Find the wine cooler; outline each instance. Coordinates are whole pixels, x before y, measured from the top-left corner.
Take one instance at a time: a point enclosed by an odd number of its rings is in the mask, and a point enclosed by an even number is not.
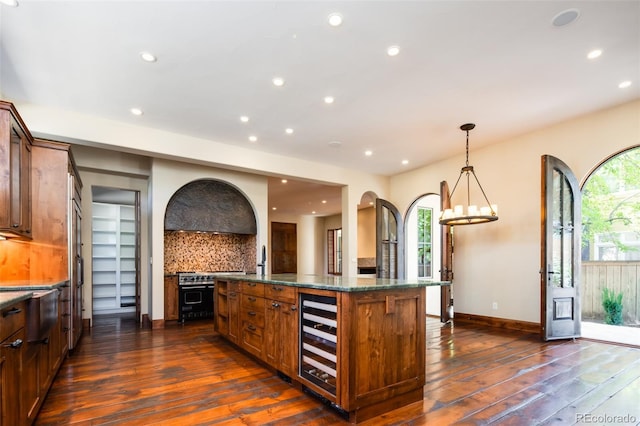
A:
[[[300,305],[302,312],[300,324],[301,328],[300,333],[301,338],[300,357],[300,376],[336,397],[337,369],[337,308],[336,297],[323,296],[300,293]]]

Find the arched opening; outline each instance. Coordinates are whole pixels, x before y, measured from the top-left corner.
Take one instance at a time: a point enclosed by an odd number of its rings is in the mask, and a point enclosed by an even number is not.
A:
[[[440,241],[440,227],[437,222],[440,215],[440,195],[431,193],[422,195],[414,200],[409,207],[405,216],[406,254],[406,279],[423,279],[428,280],[440,278],[440,256],[441,252]],[[426,304],[427,315],[440,317],[440,286],[427,287]]]
[[[589,337],[615,340],[625,342],[627,333],[633,339],[640,339],[640,146],[635,146],[611,156],[595,167],[582,184],[582,293],[581,300],[584,337]]]

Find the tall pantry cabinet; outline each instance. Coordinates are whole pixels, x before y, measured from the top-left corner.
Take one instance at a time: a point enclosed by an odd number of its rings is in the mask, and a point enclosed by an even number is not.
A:
[[[68,344],[68,349],[74,349],[82,332],[83,268],[81,234],[81,195],[82,183],[79,177],[69,144],[39,139],[34,139],[32,151],[32,186],[33,194],[32,203],[33,209],[32,222],[34,241],[47,244],[31,244],[31,253],[30,278],[33,283],[42,282],[68,281],[68,285],[62,287],[60,312],[62,316],[61,324],[64,343]]]

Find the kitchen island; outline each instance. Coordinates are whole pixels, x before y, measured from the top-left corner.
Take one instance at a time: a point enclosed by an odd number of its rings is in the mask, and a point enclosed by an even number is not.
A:
[[[216,279],[214,303],[216,330],[228,340],[276,370],[281,376],[333,406],[352,422],[356,423],[423,399],[423,387],[425,383],[425,287],[450,285],[450,282],[285,274],[263,276],[255,275],[224,276]]]

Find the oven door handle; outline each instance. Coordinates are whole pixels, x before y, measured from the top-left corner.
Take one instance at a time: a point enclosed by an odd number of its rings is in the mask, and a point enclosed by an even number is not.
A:
[[[205,286],[182,286],[182,289],[186,290],[199,289],[203,289],[207,287]]]

